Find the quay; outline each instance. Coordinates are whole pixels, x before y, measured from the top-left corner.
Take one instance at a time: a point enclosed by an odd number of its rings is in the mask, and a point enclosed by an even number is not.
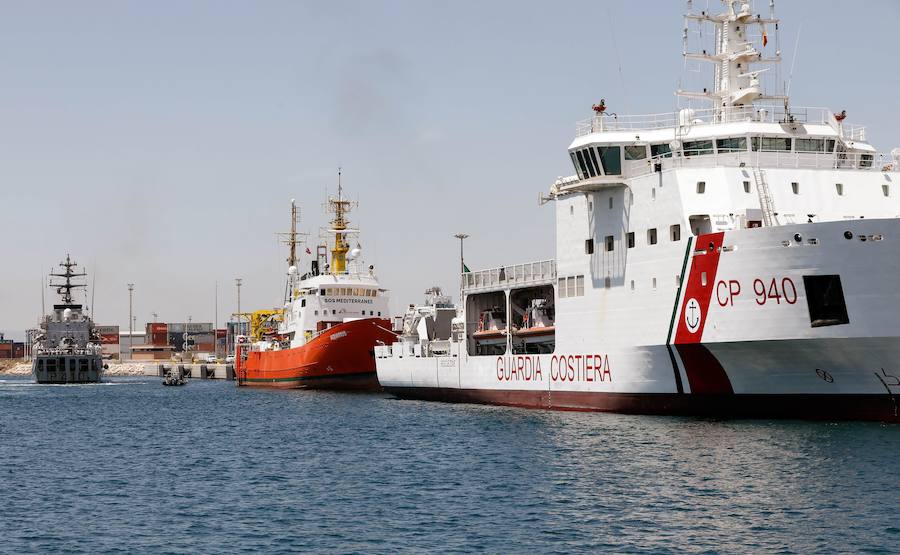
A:
[[[167,371],[174,369],[181,369],[185,378],[196,379],[212,379],[235,380],[234,364],[208,364],[186,363],[165,363],[163,364],[147,364],[143,365],[143,376],[149,376],[164,377]]]

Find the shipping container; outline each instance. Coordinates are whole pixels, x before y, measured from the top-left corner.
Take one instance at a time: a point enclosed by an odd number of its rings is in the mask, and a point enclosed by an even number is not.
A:
[[[146,328],[147,326],[147,332],[149,336],[154,334],[161,333],[165,334],[168,330],[168,325],[165,323],[147,323]]]
[[[213,329],[213,323],[168,323],[167,331],[170,333],[211,333]]]
[[[114,333],[101,333],[100,335],[101,341],[101,345],[115,345],[119,344],[120,340],[118,332]]]

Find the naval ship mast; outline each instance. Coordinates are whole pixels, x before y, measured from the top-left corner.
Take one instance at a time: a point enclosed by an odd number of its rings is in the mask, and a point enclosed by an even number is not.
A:
[[[86,276],[86,272],[77,273],[73,270],[78,264],[71,261],[69,253],[67,255],[66,260],[58,264],[66,270],[62,273],[50,273],[51,278],[56,277],[65,279],[65,283],[56,283],[50,282],[48,287],[55,288],[65,306],[73,307],[75,306],[80,307],[81,305],[74,302],[72,295],[73,289],[82,288],[86,288],[87,284],[74,284],[71,282],[72,278],[82,277]]]

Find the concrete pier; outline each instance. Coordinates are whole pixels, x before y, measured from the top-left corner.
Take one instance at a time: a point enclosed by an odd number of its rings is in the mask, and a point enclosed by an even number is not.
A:
[[[213,379],[234,380],[235,374],[233,364],[180,363],[176,362],[169,362],[167,363],[145,364],[143,368],[145,376],[152,376],[163,377],[168,369],[180,366],[183,367],[185,377],[191,379]]]

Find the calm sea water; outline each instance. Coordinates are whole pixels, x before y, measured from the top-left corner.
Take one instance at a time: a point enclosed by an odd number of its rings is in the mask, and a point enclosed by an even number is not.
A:
[[[157,378],[116,379],[105,385],[37,386],[24,379],[0,376],[0,549],[5,552],[323,552],[362,553],[406,551],[534,553],[628,552],[897,552],[900,548],[900,426],[854,423],[739,421],[552,412],[519,409],[400,401],[384,395],[238,389],[229,381],[193,381],[183,388],[165,388]]]

